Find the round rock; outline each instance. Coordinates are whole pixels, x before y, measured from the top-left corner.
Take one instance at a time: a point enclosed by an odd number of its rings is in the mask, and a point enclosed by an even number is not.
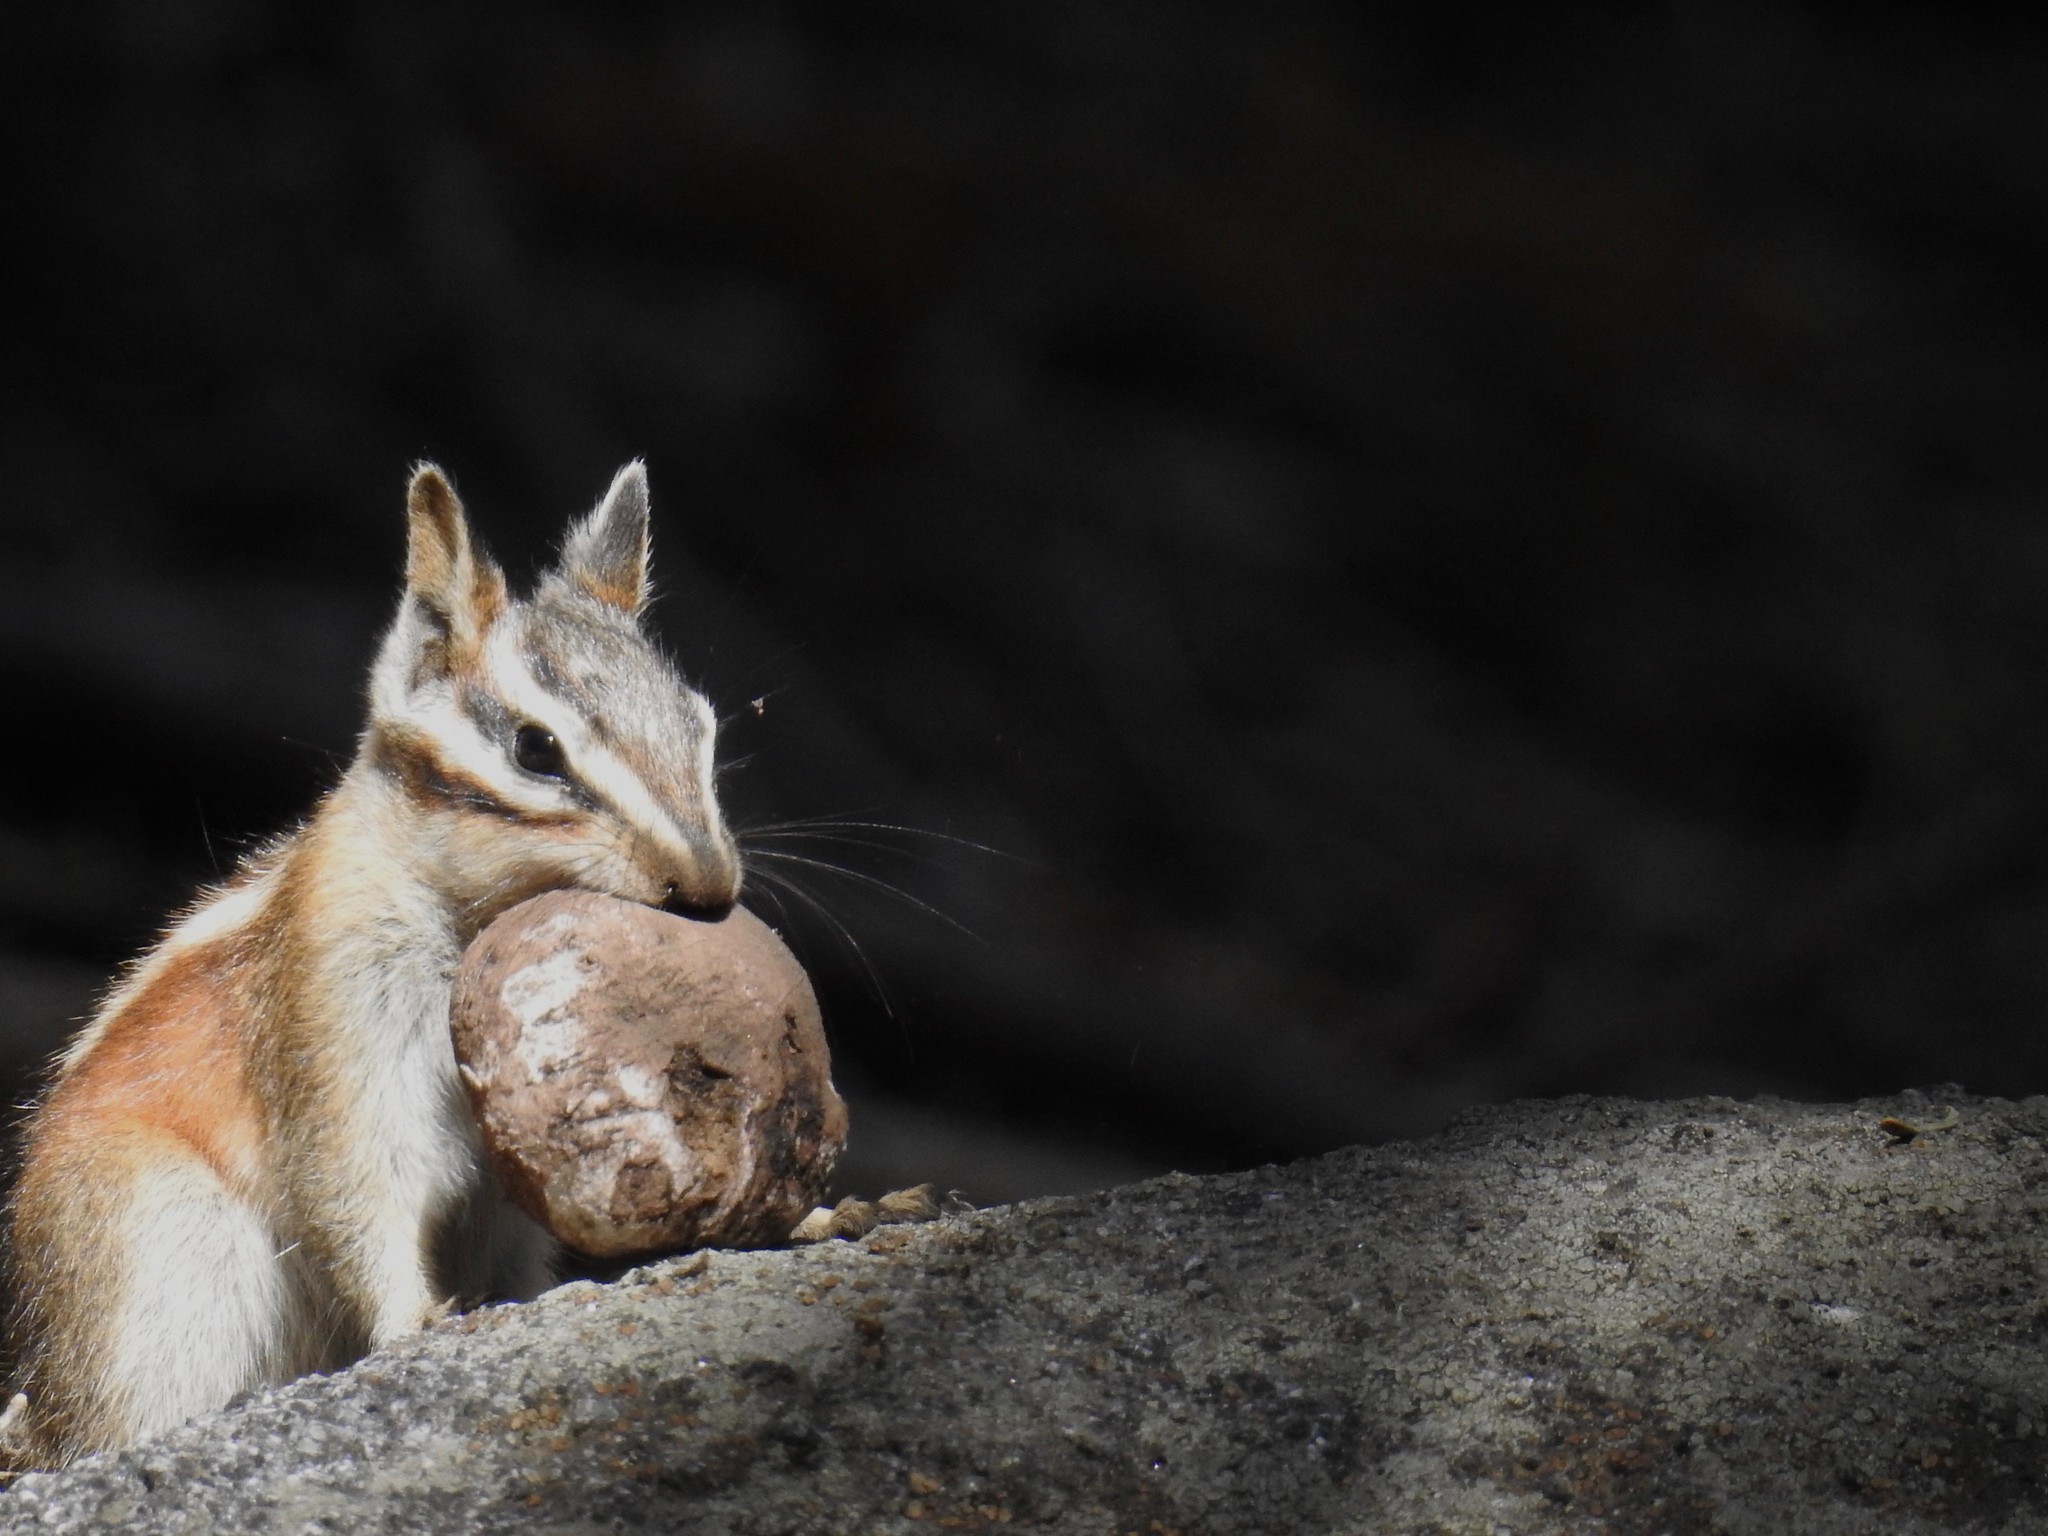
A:
[[[804,971],[773,931],[742,908],[717,921],[697,921],[594,893],[557,891],[520,904],[500,916],[473,941],[458,966],[450,1006],[456,1057],[494,1167],[512,1200],[566,1244],[593,1257],[616,1258],[708,1245],[743,1246],[777,1243],[821,1200],[846,1137],[847,1113],[832,1084],[818,1004]]]

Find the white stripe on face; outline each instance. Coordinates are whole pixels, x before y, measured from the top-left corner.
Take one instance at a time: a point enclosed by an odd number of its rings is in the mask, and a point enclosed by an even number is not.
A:
[[[494,797],[515,810],[547,815],[561,811],[568,803],[560,790],[515,769],[507,759],[502,745],[485,737],[475,722],[456,702],[452,691],[438,691],[427,699],[414,698],[405,720],[429,740],[447,767],[487,788]]]
[[[412,669],[428,635],[414,603],[407,600],[388,635],[371,677],[371,720],[407,728],[432,744],[446,766],[481,785],[514,810],[546,815],[564,809],[559,794],[514,771],[499,744],[486,738],[473,720],[460,707],[454,683],[442,678],[423,687],[414,685]],[[493,641],[505,631],[502,623],[492,630]]]

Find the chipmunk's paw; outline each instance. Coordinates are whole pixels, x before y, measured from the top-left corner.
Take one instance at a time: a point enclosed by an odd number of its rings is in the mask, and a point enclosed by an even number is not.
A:
[[[39,1469],[40,1459],[34,1455],[27,1418],[30,1401],[24,1392],[16,1392],[0,1412],[0,1490],[4,1488],[24,1471]]]
[[[886,1194],[873,1203],[848,1196],[833,1207],[818,1207],[791,1231],[790,1243],[812,1243],[835,1238],[859,1239],[879,1225],[926,1222],[971,1206],[955,1191],[942,1202],[936,1195],[934,1185],[928,1183]]]
[[[446,1297],[428,1306],[421,1315],[419,1328],[426,1330],[471,1311],[484,1304],[485,1299],[482,1295],[464,1293]]]

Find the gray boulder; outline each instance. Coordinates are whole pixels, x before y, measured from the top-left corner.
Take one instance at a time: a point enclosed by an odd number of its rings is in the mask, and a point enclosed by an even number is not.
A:
[[[0,1499],[0,1531],[897,1532],[1027,1526],[1072,1533],[1375,1532],[2048,1532],[2048,1305],[2038,1273],[2048,1253],[2048,1101],[1953,1100],[1957,1123],[1912,1139],[1880,1118],[1933,1124],[1941,1104],[1907,1095],[1849,1107],[1725,1101],[1525,1103],[1474,1114],[1442,1136],[1217,1178],[1172,1177],[1086,1197],[1035,1202],[798,1251],[701,1254],[455,1320],[343,1373],[266,1392],[133,1451],[22,1481]]]

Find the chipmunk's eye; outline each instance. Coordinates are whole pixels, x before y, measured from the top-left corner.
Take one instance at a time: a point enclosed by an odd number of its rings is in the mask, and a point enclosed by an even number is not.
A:
[[[538,776],[561,778],[567,775],[567,766],[563,749],[554,734],[539,725],[528,724],[519,727],[515,739],[513,756],[518,768]]]

